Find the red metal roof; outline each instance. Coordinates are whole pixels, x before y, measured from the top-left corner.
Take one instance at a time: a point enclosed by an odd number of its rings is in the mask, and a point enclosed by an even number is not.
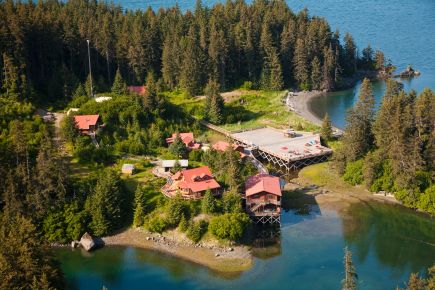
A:
[[[245,184],[246,196],[254,195],[261,192],[265,192],[279,196],[282,196],[280,185],[280,181],[278,177],[273,176],[266,174],[260,174],[253,176],[249,177]]]
[[[183,180],[179,184],[180,188],[188,188],[195,192],[199,192],[207,190],[212,189],[220,188],[220,186],[214,178],[208,166],[204,166],[199,168],[184,170],[181,171],[181,175],[183,176]]]
[[[220,151],[226,151],[227,149],[230,145],[230,143],[223,141],[219,141],[213,145],[213,149]],[[239,151],[242,158],[246,156],[247,155],[243,153],[243,147],[235,144],[231,144],[234,150]]]
[[[98,115],[78,115],[73,117],[76,123],[78,128],[81,130],[89,130],[90,125],[91,126],[95,126],[96,125],[98,121],[100,116]]]
[[[187,146],[189,146],[193,141],[194,143],[194,136],[192,132],[188,132],[186,133],[180,133],[178,134],[180,137],[183,143]],[[173,143],[177,136],[177,134],[175,133],[171,135],[173,136],[165,139],[168,144]]]
[[[146,87],[144,86],[128,86],[128,90],[133,93],[136,93],[140,95],[144,95],[146,91]]]

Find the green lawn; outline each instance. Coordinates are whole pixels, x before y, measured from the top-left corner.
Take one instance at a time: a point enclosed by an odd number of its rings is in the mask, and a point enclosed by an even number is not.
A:
[[[244,91],[238,90],[236,96],[231,97],[229,102],[226,103],[224,115],[225,123],[221,126],[230,131],[249,129],[266,126],[270,126],[278,128],[283,127],[292,127],[299,130],[312,131],[316,131],[320,128],[292,112],[287,111],[283,101],[287,91]],[[169,101],[175,105],[182,107],[185,112],[192,116],[199,119],[203,118],[203,111],[204,99],[189,97],[181,92],[176,91],[165,93]]]

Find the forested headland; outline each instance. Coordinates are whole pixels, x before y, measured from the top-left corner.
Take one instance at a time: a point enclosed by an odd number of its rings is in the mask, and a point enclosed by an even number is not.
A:
[[[241,1],[230,1],[207,8],[198,1],[194,11],[182,12],[177,6],[167,9],[139,11],[125,11],[119,6],[95,1],[73,0],[66,3],[59,1],[18,2],[9,0],[0,3],[0,60],[2,91],[11,96],[15,94],[22,100],[35,100],[52,102],[69,99],[79,82],[85,82],[89,74],[87,47],[87,39],[90,44],[93,83],[97,92],[107,91],[113,81],[118,68],[129,85],[143,85],[147,74],[152,73],[169,89],[182,88],[192,95],[201,93],[210,79],[217,81],[222,90],[241,85],[245,81],[251,81],[258,88],[278,90],[284,87],[330,90],[342,86],[344,78],[350,77],[359,70],[385,70],[389,66],[382,52],[373,50],[370,46],[358,50],[352,36],[346,32],[343,42],[338,31],[332,32],[328,23],[324,18],[309,16],[307,9],[295,14],[284,1],[254,1],[252,5]]]
[[[429,88],[418,94],[414,91],[407,93],[403,90],[403,84],[391,79],[387,80],[387,87],[379,110],[375,113],[374,108],[375,102],[370,81],[366,78],[362,84],[358,101],[354,108],[350,109],[347,115],[347,124],[341,146],[334,154],[334,165],[337,171],[343,175],[344,180],[353,185],[364,184],[371,192],[390,192],[406,206],[435,214],[435,195],[434,172],[435,150],[435,93]]]
[[[338,31],[333,32],[325,19],[311,16],[304,10],[295,15],[283,1],[228,2],[208,8],[198,2],[194,11],[183,12],[177,7],[155,11],[126,11],[112,4],[85,0],[22,2],[8,0],[0,2],[0,239],[0,289],[63,289],[64,283],[59,267],[46,247],[48,242],[65,242],[79,238],[86,230],[103,236],[126,225],[146,225],[158,233],[167,228],[182,227],[196,240],[204,233],[202,224],[188,220],[202,211],[217,214],[210,223],[212,232],[219,232],[219,225],[223,225],[226,231],[221,238],[227,238],[233,229],[232,225],[237,222],[243,226],[248,223],[241,212],[238,194],[243,178],[254,173],[253,167],[239,161],[237,153],[232,152],[204,154],[193,152],[189,155],[191,161],[205,164],[212,168],[218,180],[229,193],[220,202],[208,197],[203,204],[196,203],[193,207],[184,201],[165,202],[158,189],[163,184],[148,177],[146,185],[133,188],[120,174],[117,167],[124,154],[177,157],[187,154],[186,149],[165,148],[165,138],[175,132],[192,131],[197,135],[204,133],[187,112],[167,100],[168,91],[183,91],[186,98],[203,93],[207,95],[203,116],[214,123],[240,121],[222,114],[223,100],[219,91],[242,86],[267,90],[280,90],[284,88],[332,90],[342,87],[347,79],[359,72],[389,72],[392,68],[381,51],[374,51],[369,45],[360,55],[351,34],[345,34],[343,42]],[[364,148],[342,160],[342,172],[349,172],[356,161],[373,165],[364,178],[371,187],[391,168],[394,175],[388,175],[390,183],[384,183],[375,188],[384,190],[397,189],[411,206],[421,208],[427,190],[433,197],[433,186],[427,176],[433,169],[433,128],[427,108],[433,108],[433,93],[425,92],[419,97],[397,91],[391,99],[394,109],[399,111],[396,123],[387,125],[398,132],[396,151],[404,158],[398,163],[378,141],[376,128],[385,128],[384,123],[372,127],[373,120],[360,126],[370,139],[356,139]],[[51,123],[44,122],[35,112],[37,108],[50,106],[60,110],[75,107],[83,114],[99,114],[105,125],[98,137],[99,147],[94,146],[89,137],[80,135],[69,116],[63,120],[60,136]],[[111,102],[96,103],[91,93],[86,39],[90,41],[90,54],[94,92],[112,96]],[[144,96],[127,93],[127,85],[145,85],[148,89]],[[87,168],[85,174],[72,173],[72,161]],[[415,167],[408,158],[408,152],[413,152],[420,158]],[[398,126],[404,119],[408,122],[405,133]],[[150,171],[150,162],[142,162],[141,169]],[[391,180],[397,176],[406,178],[396,185]],[[402,146],[417,136],[418,144]],[[413,184],[412,191],[408,190],[407,184]],[[418,196],[415,202],[407,197]],[[382,120],[394,120],[387,115]],[[369,162],[373,156],[378,163]],[[380,109],[386,115],[389,109]]]

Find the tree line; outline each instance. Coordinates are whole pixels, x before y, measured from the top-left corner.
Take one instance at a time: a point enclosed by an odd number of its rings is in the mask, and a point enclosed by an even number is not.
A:
[[[351,76],[358,70],[383,70],[387,62],[381,51],[374,51],[369,45],[360,55],[351,34],[346,33],[342,42],[339,31],[332,32],[328,22],[323,18],[309,15],[307,9],[295,14],[283,0],[258,0],[249,5],[243,1],[231,1],[208,8],[198,1],[194,10],[183,12],[176,6],[166,9],[137,11],[125,10],[113,4],[88,0],[20,2],[7,0],[0,3],[0,68],[1,92],[22,100],[36,99],[44,101],[53,101],[64,98],[70,98],[78,84],[89,78],[87,40],[89,40],[93,82],[97,90],[106,91],[113,82],[118,69],[129,85],[143,85],[147,75],[152,72],[169,89],[182,88],[192,95],[202,93],[208,82],[216,82],[222,90],[241,85],[245,81],[252,81],[258,88],[278,90],[284,87],[293,87],[330,90],[341,86],[344,78]]]
[[[395,197],[411,208],[418,208],[433,214],[435,210],[434,164],[435,156],[435,93],[429,89],[426,89],[418,95],[415,91],[405,92],[401,83],[391,79],[387,81],[387,88],[380,107],[376,115],[374,110],[375,102],[370,81],[366,78],[362,83],[358,102],[347,114],[347,123],[341,148],[335,153],[335,167],[345,180],[352,184],[364,184],[373,192],[385,191],[394,193]]]

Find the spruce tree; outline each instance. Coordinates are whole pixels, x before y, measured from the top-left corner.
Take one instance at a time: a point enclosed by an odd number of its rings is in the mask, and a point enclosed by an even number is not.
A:
[[[210,121],[214,124],[221,124],[223,121],[222,110],[223,112],[223,101],[222,97],[220,95],[213,97],[210,102],[210,108],[208,113],[208,117]]]
[[[218,209],[216,198],[213,195],[210,190],[207,190],[201,202],[201,210],[203,213],[210,214],[216,213]]]
[[[356,46],[354,42],[353,37],[348,33],[346,33],[344,38],[345,44],[344,49],[345,57],[345,61],[346,67],[345,65],[345,70],[348,75],[353,75],[356,71],[357,54],[356,50]]]
[[[5,211],[0,216],[0,242],[2,246],[0,248],[0,277],[0,289],[45,289],[63,289],[65,286],[65,281],[58,263],[40,239],[36,228],[29,219],[14,212]]]
[[[368,79],[364,79],[360,89],[359,99],[356,105],[348,111],[346,118],[347,122],[343,141],[345,153],[348,161],[355,161],[364,156],[373,146],[373,139],[372,126],[374,114],[374,98],[371,84]]]
[[[94,192],[90,197],[87,207],[92,219],[90,226],[94,234],[98,236],[105,235],[116,229],[121,225],[122,217],[122,206],[124,199],[122,189],[121,180],[118,174],[113,169],[106,169],[99,177]]]
[[[282,89],[283,85],[283,80],[282,69],[277,49],[274,45],[271,33],[267,22],[265,21],[263,25],[261,37],[261,45],[263,52],[263,59],[262,82],[262,88],[269,90],[278,90]]]
[[[327,112],[324,117],[322,122],[321,133],[321,137],[326,141],[328,141],[332,139],[333,132],[332,129],[332,124],[328,114]]]
[[[140,186],[138,186],[135,192],[134,205],[135,205],[133,219],[133,225],[136,227],[140,227],[144,224],[145,210],[144,205],[143,194],[142,190]]]
[[[125,82],[124,81],[119,68],[118,68],[116,72],[115,76],[111,90],[113,93],[121,95],[126,93],[127,91],[127,86]]]
[[[312,62],[311,73],[311,88],[317,90],[321,88],[322,82],[322,77],[321,64],[319,60],[316,56]]]
[[[178,158],[181,158],[186,155],[188,151],[186,146],[183,142],[179,134],[178,133],[175,139],[171,145],[170,143],[169,150],[170,152]]]
[[[293,61],[294,69],[294,75],[299,87],[303,89],[307,89],[308,83],[308,64],[306,52],[306,48],[304,42],[301,38],[298,38],[296,42],[295,54],[294,57]]]

